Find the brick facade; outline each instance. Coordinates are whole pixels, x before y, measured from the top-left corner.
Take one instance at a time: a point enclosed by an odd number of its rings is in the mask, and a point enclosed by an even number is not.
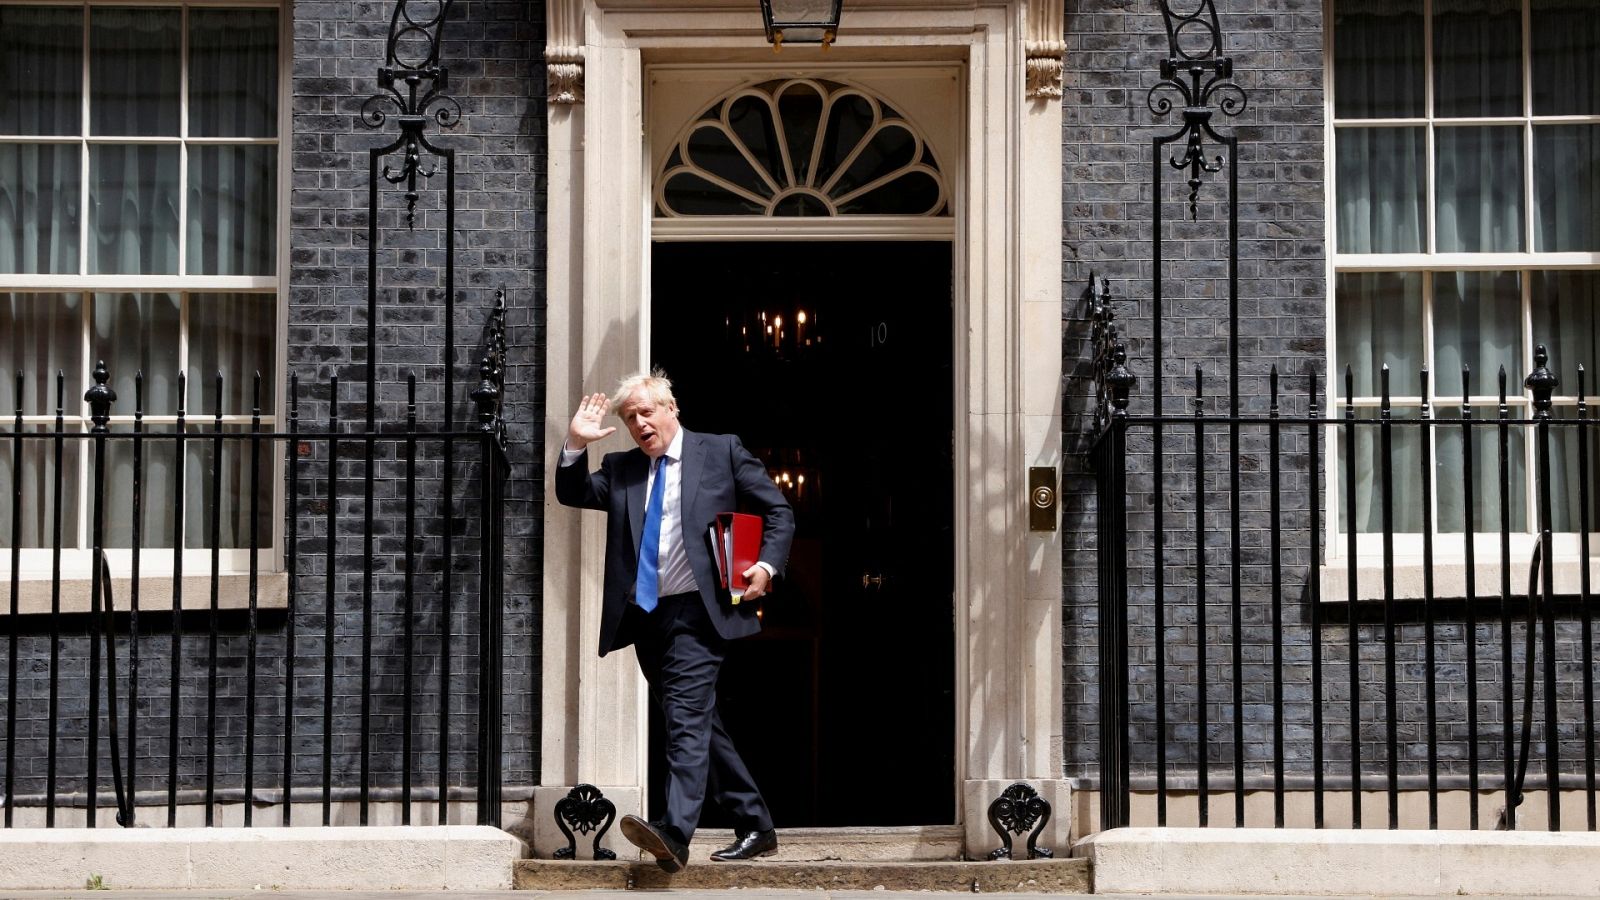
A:
[[[1086,459],[1092,386],[1084,290],[1091,272],[1108,277],[1138,383],[1131,413],[1152,413],[1151,139],[1181,127],[1179,112],[1158,119],[1146,104],[1167,48],[1162,19],[1153,5],[1068,0],[1065,61],[1063,211],[1065,373],[1064,569],[1066,774],[1098,778],[1098,679],[1094,477]],[[1325,295],[1322,4],[1316,0],[1266,0],[1223,5],[1224,50],[1234,56],[1235,79],[1249,94],[1249,107],[1235,119],[1218,115],[1216,126],[1239,137],[1240,375],[1241,410],[1265,413],[1270,365],[1285,373],[1286,411],[1304,410],[1304,372],[1325,367]],[[1190,413],[1196,365],[1203,370],[1210,414],[1227,412],[1228,339],[1226,171],[1209,177],[1190,220],[1184,176],[1163,161],[1165,412]],[[1148,683],[1153,622],[1150,470],[1152,443],[1148,431],[1130,435],[1130,596],[1136,680]],[[1270,527],[1260,471],[1251,473],[1241,513],[1249,563],[1244,588],[1249,656],[1247,683],[1268,683],[1264,548]],[[1284,558],[1288,615],[1301,618],[1307,564],[1306,466],[1284,471]],[[1208,561],[1216,574],[1228,562],[1226,429],[1208,433]],[[1193,684],[1193,588],[1168,593],[1169,685]],[[1226,704],[1233,680],[1226,655],[1228,589],[1225,583],[1210,586],[1212,708]],[[1184,514],[1168,517],[1168,583],[1192,585],[1195,550],[1192,512],[1184,499]],[[1169,430],[1165,441],[1167,490],[1188,498],[1196,485],[1191,433]],[[1195,718],[1192,701],[1169,711],[1169,732],[1192,749]],[[1259,759],[1262,723],[1259,697],[1247,705],[1249,758]],[[1150,723],[1140,721],[1134,743],[1150,748]],[[1230,721],[1212,711],[1213,741],[1229,739],[1215,724]],[[1303,434],[1288,437],[1285,449],[1303,445]]]
[[[509,355],[504,408],[512,467],[506,506],[504,783],[510,790],[531,784],[537,774],[542,501],[544,136],[543,4],[506,0],[471,0],[454,4],[441,55],[463,117],[456,129],[429,128],[432,140],[456,150],[456,414],[460,429],[475,425],[469,393],[477,383],[485,322],[497,288],[506,288]],[[283,144],[290,168],[286,373],[300,379],[299,419],[303,431],[326,427],[330,377],[337,375],[344,429],[360,428],[365,417],[367,149],[393,141],[395,128],[366,129],[357,119],[363,101],[376,91],[393,4],[340,1],[292,3],[291,126]],[[363,693],[373,698],[372,787],[389,800],[399,785],[404,505],[398,442],[379,444],[374,514],[372,683],[360,681],[364,555],[363,445],[341,444],[332,768],[336,799],[351,799],[360,772],[359,711]],[[283,761],[283,704],[288,616],[295,625],[295,785],[297,801],[315,801],[321,778],[327,480],[325,443],[311,442],[300,466],[300,567],[295,610],[263,610],[259,621],[255,785],[261,799],[278,798]],[[401,189],[382,184],[377,421],[381,430],[404,430],[406,376],[416,373],[423,431],[441,421],[443,173],[422,191],[414,233],[401,221]],[[478,446],[468,440],[457,451],[452,528],[457,535],[452,627],[451,784],[469,790],[476,782]],[[438,588],[442,484],[438,442],[422,442],[417,512],[420,568],[417,581],[414,785],[437,783],[440,605]],[[137,784],[143,803],[164,803],[168,752],[171,616],[148,614],[141,620]],[[243,785],[247,619],[227,611],[219,617],[216,764],[218,800],[238,800]],[[19,637],[17,795],[29,804],[45,791],[49,624],[32,618]],[[186,612],[182,624],[179,788],[183,802],[198,802],[205,780],[209,616]],[[81,791],[88,704],[86,617],[67,618],[61,643],[59,792]],[[110,804],[111,769],[101,725],[101,805]],[[118,692],[125,716],[129,684],[124,676]],[[123,641],[117,652],[124,672],[129,648]]]
[[[1151,5],[1068,0],[1064,110],[1064,349],[1065,357],[1064,607],[1065,773],[1097,784],[1100,734],[1095,479],[1087,458],[1093,390],[1084,293],[1091,272],[1108,276],[1137,384],[1129,413],[1148,416],[1153,410],[1151,140],[1182,126],[1178,112],[1159,118],[1145,104],[1167,46],[1162,20]],[[1266,429],[1246,426],[1240,441],[1242,670],[1234,675],[1229,464],[1234,457],[1225,423],[1206,430],[1204,449],[1206,524],[1197,528],[1194,498],[1199,487],[1192,425],[1166,425],[1164,467],[1166,729],[1170,786],[1193,788],[1199,747],[1206,747],[1214,790],[1230,789],[1236,721],[1242,721],[1246,787],[1270,789],[1273,762],[1271,538],[1281,539],[1286,772],[1291,787],[1309,788],[1312,767],[1310,578],[1315,576],[1306,427],[1284,432],[1280,519],[1270,516]],[[1251,104],[1241,116],[1214,123],[1239,135],[1240,411],[1247,416],[1267,413],[1269,367],[1282,375],[1282,412],[1304,415],[1308,373],[1317,373],[1320,412],[1328,413],[1323,4],[1317,0],[1221,3],[1224,46]],[[1192,416],[1196,366],[1203,370],[1206,414],[1227,414],[1228,358],[1226,171],[1207,177],[1194,221],[1188,217],[1184,176],[1163,160],[1164,414]],[[1128,531],[1132,770],[1136,789],[1152,789],[1156,770],[1153,439],[1148,425],[1129,431]],[[1463,788],[1468,767],[1465,607],[1460,598],[1443,598],[1435,607],[1436,712],[1441,786]],[[1421,602],[1401,602],[1394,606],[1398,772],[1403,790],[1427,786],[1426,624]],[[1382,790],[1388,767],[1383,610],[1378,602],[1362,602],[1356,610],[1359,737],[1365,789]],[[1351,749],[1349,605],[1323,604],[1324,773],[1330,789],[1349,786]],[[1502,704],[1507,658],[1500,650],[1502,608],[1496,600],[1475,608],[1481,785],[1491,789],[1503,783]],[[1562,605],[1555,637],[1563,717],[1579,707],[1583,634],[1572,607]],[[1207,733],[1200,735],[1196,617],[1197,532],[1205,534]],[[1559,728],[1564,771],[1581,768],[1584,751],[1581,721],[1563,721]],[[1520,724],[1525,659],[1519,626],[1509,656]],[[1338,452],[1323,430],[1317,472],[1322,492]],[[1535,700],[1533,773],[1544,760],[1543,701]],[[1514,561],[1512,613],[1520,624],[1527,574]],[[1234,684],[1242,686],[1242,717],[1234,714]],[[1479,586],[1480,597],[1499,592],[1497,579]]]

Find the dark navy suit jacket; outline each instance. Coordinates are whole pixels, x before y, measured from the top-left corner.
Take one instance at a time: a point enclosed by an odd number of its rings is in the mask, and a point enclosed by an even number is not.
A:
[[[731,605],[728,591],[720,586],[708,536],[717,513],[739,511],[759,514],[765,519],[759,559],[783,573],[794,531],[793,511],[758,459],[747,451],[736,436],[699,434],[683,429],[680,507],[681,536],[701,598],[720,637],[730,640],[756,633],[761,628],[754,603]],[[630,645],[632,637],[620,631],[626,609],[634,594],[640,541],[645,513],[649,457],[639,448],[604,455],[597,471],[589,472],[587,453],[567,466],[557,466],[556,497],[563,505],[607,511],[606,545],[599,655]]]

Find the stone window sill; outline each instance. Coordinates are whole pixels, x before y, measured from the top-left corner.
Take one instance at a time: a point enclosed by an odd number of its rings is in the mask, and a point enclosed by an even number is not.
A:
[[[29,577],[19,581],[17,602],[19,615],[47,615],[51,612],[53,583],[50,578]],[[166,612],[173,610],[173,579],[169,576],[153,575],[140,579],[139,606],[141,612]],[[218,577],[218,606],[225,610],[249,609],[250,579],[249,574],[224,574]],[[283,572],[263,572],[258,575],[257,609],[282,609],[287,607],[288,575]],[[60,608],[62,613],[85,613],[91,611],[91,579],[84,577],[68,577],[60,581]],[[211,575],[193,573],[182,578],[182,610],[209,610],[211,601]],[[132,595],[132,579],[114,576],[111,580],[115,611],[121,614],[129,611]],[[7,578],[0,581],[0,617],[9,616],[11,607],[11,586]]]
[[[1441,600],[1466,598],[1467,567],[1464,560],[1458,556],[1449,559],[1435,558],[1433,568],[1433,597]],[[1425,597],[1425,568],[1420,557],[1396,556],[1394,568],[1394,598],[1401,600],[1419,600]],[[1327,603],[1347,603],[1350,569],[1347,558],[1335,558],[1321,567],[1319,583],[1321,601]],[[1474,564],[1474,596],[1480,598],[1499,597],[1502,580],[1499,551],[1486,554],[1479,551]],[[1355,569],[1357,593],[1360,602],[1384,599],[1384,569],[1380,557],[1361,559]],[[1554,564],[1554,593],[1558,596],[1578,596],[1581,590],[1582,562],[1577,555],[1558,552]],[[1512,596],[1525,596],[1528,590],[1531,550],[1514,546],[1510,555],[1510,586]],[[1600,560],[1590,559],[1589,564],[1591,590],[1600,594]]]

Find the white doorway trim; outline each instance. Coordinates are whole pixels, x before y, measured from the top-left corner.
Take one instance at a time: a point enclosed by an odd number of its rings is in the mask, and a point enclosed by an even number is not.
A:
[[[1062,777],[1061,533],[1027,531],[1027,468],[1061,463],[1061,118],[1055,101],[1026,98],[1028,4],[1020,0],[887,1],[850,3],[849,22],[831,51],[786,46],[776,67],[753,4],[717,0],[664,4],[635,0],[584,0],[580,35],[551,35],[566,56],[581,56],[583,103],[550,107],[546,445],[552,456],[563,441],[571,405],[586,391],[609,390],[622,375],[648,365],[650,241],[721,239],[838,239],[952,239],[955,290],[956,654],[957,809],[971,856],[998,844],[986,821],[987,804],[1015,779],[1033,783],[1056,808],[1041,845],[1065,848],[1073,819],[1068,785]],[[653,231],[650,78],[667,71],[726,71],[736,84],[757,70],[803,75],[844,68],[869,82],[917,68],[952,72],[959,170],[951,232],[936,236],[888,222],[666,225]],[[541,773],[534,806],[536,854],[548,854],[559,838],[549,820],[554,802],[580,781],[600,785],[623,813],[641,810],[646,782],[646,693],[630,652],[596,658],[603,534],[602,518],[559,507],[547,487],[543,567]]]

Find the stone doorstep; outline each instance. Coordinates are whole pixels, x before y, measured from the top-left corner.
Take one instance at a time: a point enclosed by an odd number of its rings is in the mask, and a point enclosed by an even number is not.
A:
[[[935,891],[1082,894],[1090,893],[1090,862],[1083,859],[981,862],[959,861],[857,861],[787,862],[770,860],[718,863],[701,860],[697,849],[685,871],[669,876],[653,862],[522,860],[515,864],[513,886],[520,890],[643,889],[702,890],[746,889]]]
[[[416,890],[450,888],[481,890],[508,888],[511,864],[526,853],[522,841],[492,826],[442,826],[250,828],[20,829],[0,830],[0,891],[23,889],[81,890],[94,877],[112,889],[322,889],[332,891],[379,888]]]
[[[1095,891],[1107,893],[1286,894],[1309,896],[1416,896],[1497,895],[1520,897],[1549,896],[1600,896],[1600,834],[1585,832],[1532,832],[1310,829],[1154,828],[1116,828],[1087,837],[1073,847],[1074,856],[1092,862]]]
[[[962,857],[962,830],[960,826],[943,826],[818,828],[780,828],[778,852],[764,861],[800,862],[841,861],[863,862],[954,861]],[[696,831],[690,849],[691,859],[707,860],[711,852],[731,844],[735,836],[731,829],[701,829]],[[580,856],[587,856],[586,849],[579,849]]]

